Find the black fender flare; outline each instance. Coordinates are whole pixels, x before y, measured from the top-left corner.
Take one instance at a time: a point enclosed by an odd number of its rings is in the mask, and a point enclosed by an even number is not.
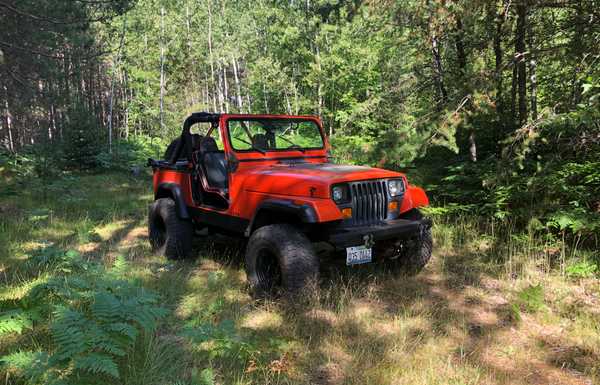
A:
[[[267,199],[259,204],[244,234],[248,238],[254,228],[256,220],[263,211],[275,211],[296,217],[303,223],[318,223],[318,217],[313,207],[307,204],[297,204],[290,200],[280,199]]]
[[[181,189],[179,185],[175,183],[162,183],[159,184],[155,194],[155,200],[168,197],[173,199],[176,205],[177,214],[180,219],[188,219],[190,218],[185,201],[182,194]]]

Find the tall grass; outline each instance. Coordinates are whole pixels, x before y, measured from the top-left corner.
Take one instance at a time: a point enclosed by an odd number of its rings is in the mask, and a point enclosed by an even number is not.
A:
[[[77,251],[85,262],[112,272],[112,277],[160,295],[159,305],[168,311],[153,330],[129,345],[124,356],[117,359],[119,378],[109,382],[123,384],[433,384],[524,383],[552,378],[561,384],[581,378],[599,382],[600,332],[600,303],[594,295],[599,289],[592,250],[585,250],[577,240],[538,230],[520,230],[514,223],[463,215],[434,215],[434,256],[431,263],[416,277],[401,276],[378,265],[347,267],[338,263],[323,268],[321,281],[310,288],[300,300],[290,301],[283,298],[256,301],[247,293],[242,255],[227,239],[199,238],[195,241],[197,259],[173,263],[150,253],[145,233],[146,206],[151,200],[149,176],[136,179],[123,174],[74,177],[50,186],[47,199],[40,199],[34,190],[0,200],[2,210],[13,214],[0,217],[0,313],[12,308],[36,287],[66,274],[80,278],[80,272],[65,273],[59,265],[44,262],[39,250]],[[58,347],[51,334],[52,316],[35,321],[20,334],[12,332],[0,335],[0,356],[36,349],[53,353]],[[0,370],[4,382],[11,384],[33,383],[5,365]],[[106,378],[97,377],[90,382],[107,383]]]
[[[482,218],[461,214],[459,215],[434,215],[434,237],[436,241],[436,247],[448,252],[459,250],[473,258],[494,268],[501,270],[506,278],[524,277],[529,275],[550,274],[558,272],[565,277],[568,266],[583,261],[589,261],[596,264],[600,261],[600,256],[592,249],[581,248],[581,236],[567,237],[565,232],[556,233],[545,229],[519,228],[515,221],[490,218]]]

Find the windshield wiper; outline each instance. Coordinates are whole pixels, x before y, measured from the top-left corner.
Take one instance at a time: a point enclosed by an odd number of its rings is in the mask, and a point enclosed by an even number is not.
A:
[[[264,155],[265,153],[266,155],[266,151],[253,145],[253,144],[237,136],[234,136],[234,138],[248,145],[253,149],[259,152]]]
[[[302,147],[281,135],[277,135],[277,137],[291,144],[292,146],[287,149],[294,149],[299,151],[303,153],[307,150],[303,148]]]

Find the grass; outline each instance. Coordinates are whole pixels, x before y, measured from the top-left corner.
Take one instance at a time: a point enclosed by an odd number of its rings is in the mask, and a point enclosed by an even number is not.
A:
[[[119,277],[158,293],[168,313],[154,332],[139,339],[119,361],[120,378],[110,382],[126,384],[570,384],[600,383],[600,285],[592,268],[580,264],[591,257],[582,251],[572,256],[569,248],[534,234],[516,234],[491,223],[481,225],[466,217],[450,219],[437,218],[434,229],[435,255],[430,265],[416,277],[396,276],[378,266],[348,267],[335,265],[324,268],[321,282],[300,301],[273,300],[255,301],[248,295],[240,252],[226,239],[196,239],[196,260],[175,263],[151,254],[146,237],[146,209],[151,200],[149,176],[135,178],[122,174],[76,176],[52,182],[44,199],[33,187],[16,196],[0,194],[0,307],[4,308],[27,295],[32,287],[57,275],[56,267],[27,263],[37,251],[51,245],[60,250],[77,250],[85,260],[109,267],[122,255],[127,263],[116,270]],[[38,322],[22,333],[0,333],[0,356],[27,349],[52,351],[54,344],[47,324]],[[28,383],[17,370],[0,367],[0,376],[6,384]],[[564,273],[582,270],[585,274]]]

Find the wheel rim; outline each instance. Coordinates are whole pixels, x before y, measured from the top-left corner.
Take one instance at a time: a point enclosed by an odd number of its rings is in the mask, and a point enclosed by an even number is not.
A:
[[[258,253],[256,263],[256,271],[259,288],[268,292],[273,292],[275,288],[280,287],[282,280],[281,270],[277,258],[273,253],[266,249],[261,249]]]

